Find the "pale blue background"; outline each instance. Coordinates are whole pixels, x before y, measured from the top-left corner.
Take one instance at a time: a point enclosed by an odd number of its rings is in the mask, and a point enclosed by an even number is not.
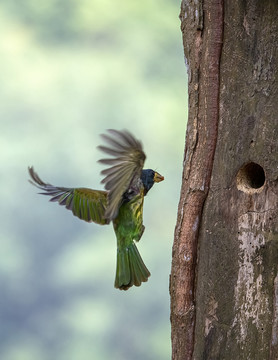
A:
[[[4,360],[87,360],[92,359],[137,360],[170,359],[169,282],[172,244],[180,189],[186,122],[187,87],[179,19],[179,2],[168,0],[142,0],[138,2],[127,0],[49,0],[45,2],[34,0],[1,0],[0,5],[0,64],[1,127],[0,136],[1,185],[0,270],[0,358]],[[101,155],[96,149],[100,142],[99,134],[108,128],[128,129],[143,141],[147,156],[146,167],[155,169],[165,176],[165,181],[154,186],[146,198],[144,212],[145,233],[138,246],[144,260],[152,274],[148,282],[127,292],[121,292],[113,288],[116,256],[116,243],[112,227],[104,227],[79,221],[68,211],[37,194],[37,190],[27,182],[27,165],[33,165],[43,180],[57,185],[101,188],[100,166],[97,161]]]

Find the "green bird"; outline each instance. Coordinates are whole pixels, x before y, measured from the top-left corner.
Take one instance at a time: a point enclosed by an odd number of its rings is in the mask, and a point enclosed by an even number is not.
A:
[[[107,134],[101,134],[107,145],[97,147],[102,151],[110,156],[98,161],[109,166],[100,173],[105,176],[102,181],[106,191],[94,190],[87,188],[70,188],[54,186],[48,183],[43,182],[32,167],[28,168],[32,184],[42,190],[40,194],[52,196],[50,201],[57,202],[72,211],[73,215],[87,222],[94,222],[101,225],[106,225],[112,221],[117,240],[117,261],[114,287],[122,290],[126,290],[133,286],[140,286],[142,282],[146,282],[150,274],[141,257],[134,241],[139,241],[144,231],[143,218],[143,206],[144,198],[155,182],[159,182],[165,179],[159,173],[151,169],[143,169],[146,156],[143,150],[142,143],[126,130],[121,131],[109,129]]]

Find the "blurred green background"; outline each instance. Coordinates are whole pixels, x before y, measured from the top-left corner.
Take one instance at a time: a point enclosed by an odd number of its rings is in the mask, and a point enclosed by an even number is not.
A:
[[[1,129],[0,133],[1,173],[0,282],[1,286],[0,309],[0,360],[87,360],[92,359],[137,360],[170,359],[170,334],[168,285],[171,262],[171,251],[180,189],[186,120],[186,91],[187,87],[180,29],[179,12],[180,2],[171,0],[143,0],[139,2],[127,0],[50,0],[43,2],[35,0],[0,0],[0,63]],[[100,166],[97,161],[101,155],[96,149],[100,142],[99,134],[108,128],[128,129],[142,139],[147,156],[146,167],[153,168],[165,176],[165,181],[153,187],[146,199],[144,210],[145,233],[138,245],[141,254],[152,275],[147,283],[138,288],[134,287],[125,293],[113,288],[116,257],[116,242],[112,226],[103,227],[80,221],[62,207],[47,202],[47,198],[36,194],[37,190],[27,182],[27,165],[33,165],[43,180],[57,185],[101,188]]]

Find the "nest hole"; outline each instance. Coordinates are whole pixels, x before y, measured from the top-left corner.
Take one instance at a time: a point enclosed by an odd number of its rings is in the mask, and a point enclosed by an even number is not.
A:
[[[251,162],[241,167],[237,174],[236,178],[237,188],[242,191],[249,194],[256,193],[260,192],[263,188],[265,183],[265,174],[264,170],[259,164],[252,162]]]

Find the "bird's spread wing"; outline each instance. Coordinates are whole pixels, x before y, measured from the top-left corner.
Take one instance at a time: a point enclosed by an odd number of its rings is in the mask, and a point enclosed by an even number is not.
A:
[[[146,158],[141,142],[126,130],[120,131],[110,129],[107,134],[102,135],[103,139],[108,143],[108,146],[99,146],[100,150],[111,156],[111,158],[105,158],[98,161],[103,164],[110,166],[100,173],[105,176],[101,183],[105,183],[105,188],[108,192],[108,205],[105,214],[106,218],[112,220],[117,216],[119,208],[121,204],[123,194],[129,189],[130,185],[136,181],[140,176]]]
[[[60,205],[64,205],[67,209],[72,210],[73,215],[74,215],[85,221],[90,222],[94,222],[98,224],[108,224],[110,220],[106,220],[105,213],[107,202],[107,192],[88,189],[86,188],[73,188],[57,187],[47,183],[43,182],[34,170],[33,167],[28,167],[29,173],[32,180],[29,180],[32,184],[42,190],[44,191],[40,194],[52,196],[51,197],[50,201],[57,201]]]

